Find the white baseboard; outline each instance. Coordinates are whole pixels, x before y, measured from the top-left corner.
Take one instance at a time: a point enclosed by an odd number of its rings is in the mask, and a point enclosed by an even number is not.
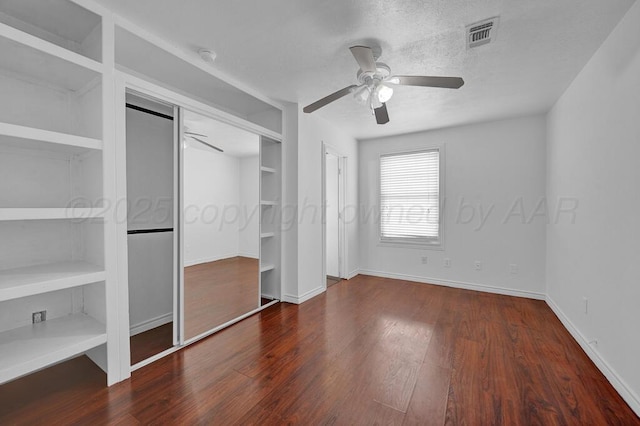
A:
[[[278,300],[278,298],[272,295],[265,293],[261,293],[261,297],[264,298],[274,300]]]
[[[359,274],[360,273],[359,269],[355,269],[355,270],[351,272],[348,274],[346,279],[349,280],[353,278]]]
[[[257,253],[239,252],[237,256],[242,257],[254,259],[259,259],[259,255]]]
[[[301,304],[306,301],[326,291],[326,289],[324,286],[320,286],[299,296],[292,295],[288,294],[284,294],[282,301],[297,304]]]
[[[545,301],[572,336],[607,379],[621,396],[638,416],[640,416],[640,398],[624,381],[608,363],[600,356],[599,352],[595,349],[561,309],[548,295]]]
[[[545,300],[545,294],[535,292],[492,286],[483,284],[462,282],[456,281],[431,278],[402,274],[362,269],[358,272],[363,275],[367,275],[379,277],[397,279],[415,282],[431,284],[490,293],[534,299],[539,300]]]
[[[152,329],[163,325],[169,323],[173,321],[173,314],[172,312],[153,318],[130,327],[130,337]]]
[[[190,260],[186,260],[184,261],[184,265],[185,267],[192,266],[204,263],[212,262],[231,258],[239,256],[238,252],[233,254],[229,254],[218,256],[206,258],[201,258]]]

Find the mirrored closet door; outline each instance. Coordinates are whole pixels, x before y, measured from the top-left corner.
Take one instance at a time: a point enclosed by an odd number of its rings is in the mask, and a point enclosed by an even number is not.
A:
[[[280,142],[220,121],[135,92],[127,93],[126,123],[128,269],[131,366],[140,366],[176,347],[190,343],[263,307],[280,299],[280,231],[281,155]]]
[[[260,219],[261,215],[260,194],[260,137],[255,134],[204,116],[185,110],[183,116],[181,169],[182,173],[183,274],[184,342],[193,339],[260,307]]]

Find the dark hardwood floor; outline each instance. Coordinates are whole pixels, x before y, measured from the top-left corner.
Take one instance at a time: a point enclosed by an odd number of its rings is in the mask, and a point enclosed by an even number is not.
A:
[[[133,365],[148,358],[173,347],[173,323],[169,323],[130,337],[130,343],[131,365]]]
[[[238,317],[259,307],[259,263],[258,259],[243,257],[232,258],[185,267],[184,271],[185,315],[185,321],[184,330],[186,339],[195,337],[213,328]]]
[[[85,358],[79,358],[0,387],[0,424],[237,424],[246,425],[315,424],[524,425],[639,425],[640,421],[577,345],[544,302],[387,279],[360,276],[330,287],[327,292],[301,305],[278,304],[189,347],[134,372],[130,380],[105,389],[103,374]]]
[[[326,281],[327,283],[327,288],[332,286],[340,282],[342,280],[339,278],[327,277]]]

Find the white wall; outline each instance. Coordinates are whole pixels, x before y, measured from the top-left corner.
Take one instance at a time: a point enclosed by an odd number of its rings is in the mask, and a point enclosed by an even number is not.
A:
[[[545,217],[535,217],[527,223],[536,206],[545,197],[545,121],[543,116],[533,116],[363,141],[359,142],[361,223],[360,232],[360,273],[394,277],[531,297],[543,298],[545,261]],[[417,149],[439,145],[444,148],[445,164],[444,197],[444,250],[432,250],[411,248],[385,247],[379,245],[379,221],[366,213],[378,207],[379,154]],[[482,261],[482,271],[476,271],[473,264],[477,260]],[[510,264],[517,264],[518,274],[510,274]],[[451,258],[451,268],[444,268],[444,258]],[[427,264],[422,263],[422,256],[427,256]],[[510,216],[512,209],[516,214]]]
[[[173,233],[133,234],[128,236],[129,270],[129,318],[131,334],[137,334],[159,326],[173,320]]]
[[[239,228],[239,255],[244,257],[259,258],[259,221],[260,217],[259,202],[259,183],[260,175],[259,156],[253,156],[251,157],[241,157],[239,164],[239,180],[240,208],[241,212]]]
[[[165,118],[155,116],[147,113],[127,108],[126,112],[127,162],[126,166],[127,176],[127,224],[128,230],[159,228],[173,228],[173,198],[174,138],[173,121]],[[166,113],[148,102],[144,107]],[[130,97],[129,101],[139,105],[137,98]]]
[[[237,256],[239,249],[239,232],[238,209],[240,200],[239,185],[240,162],[238,158],[230,156],[211,150],[207,150],[190,147],[184,151],[184,232],[185,266],[197,264]]]
[[[173,227],[174,124],[171,120],[128,108],[126,115],[127,230],[139,230]],[[173,232],[160,233],[132,234],[127,236],[129,308],[130,333],[135,334],[140,333],[172,321],[173,307]],[[129,95],[126,101],[166,114],[172,115],[172,109]]]
[[[571,197],[579,201],[574,223],[565,220],[549,226],[547,236],[547,289],[550,304],[629,404],[640,414],[640,341],[637,330],[640,319],[638,304],[640,297],[640,225],[638,220],[640,169],[638,162],[640,154],[640,4],[636,2],[620,23],[548,114],[548,193],[550,198]],[[588,298],[588,314],[584,312],[583,296]],[[597,345],[587,343],[597,339]]]
[[[346,205],[356,206],[358,198],[357,172],[358,168],[357,141],[341,131],[328,122],[316,115],[303,113],[297,108],[298,120],[297,146],[298,150],[297,209],[298,213],[297,224],[298,276],[297,287],[288,282],[285,286],[284,300],[299,303],[323,291],[326,285],[322,263],[323,254],[322,199],[322,163],[324,154],[322,147],[323,142],[333,147],[342,155],[347,157],[347,172]],[[346,234],[346,264],[348,272],[356,271],[358,267],[358,230],[357,221],[347,219]],[[285,250],[284,262],[289,262],[288,254],[290,250]],[[287,138],[286,143],[291,143],[297,138]],[[289,163],[294,160],[289,157],[284,160]],[[287,111],[290,117],[293,111]],[[291,166],[286,163],[285,168]],[[293,295],[290,291],[297,291]]]

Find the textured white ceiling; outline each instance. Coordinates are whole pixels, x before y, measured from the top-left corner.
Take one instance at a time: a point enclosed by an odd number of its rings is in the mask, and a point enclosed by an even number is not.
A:
[[[296,0],[244,1],[98,0],[122,16],[168,40],[187,51],[194,52],[201,46],[218,52],[215,68],[273,98],[306,105],[336,90],[354,83],[357,67],[347,48],[351,45],[377,43],[384,49],[381,59],[397,74],[462,76],[466,83],[460,90],[399,87],[388,104],[391,123],[379,126],[368,111],[348,96],[315,112],[357,138],[384,136],[546,111],[551,107],[632,4],[634,0],[434,0]],[[496,41],[468,52],[465,45],[465,25],[497,15],[501,17]]]

